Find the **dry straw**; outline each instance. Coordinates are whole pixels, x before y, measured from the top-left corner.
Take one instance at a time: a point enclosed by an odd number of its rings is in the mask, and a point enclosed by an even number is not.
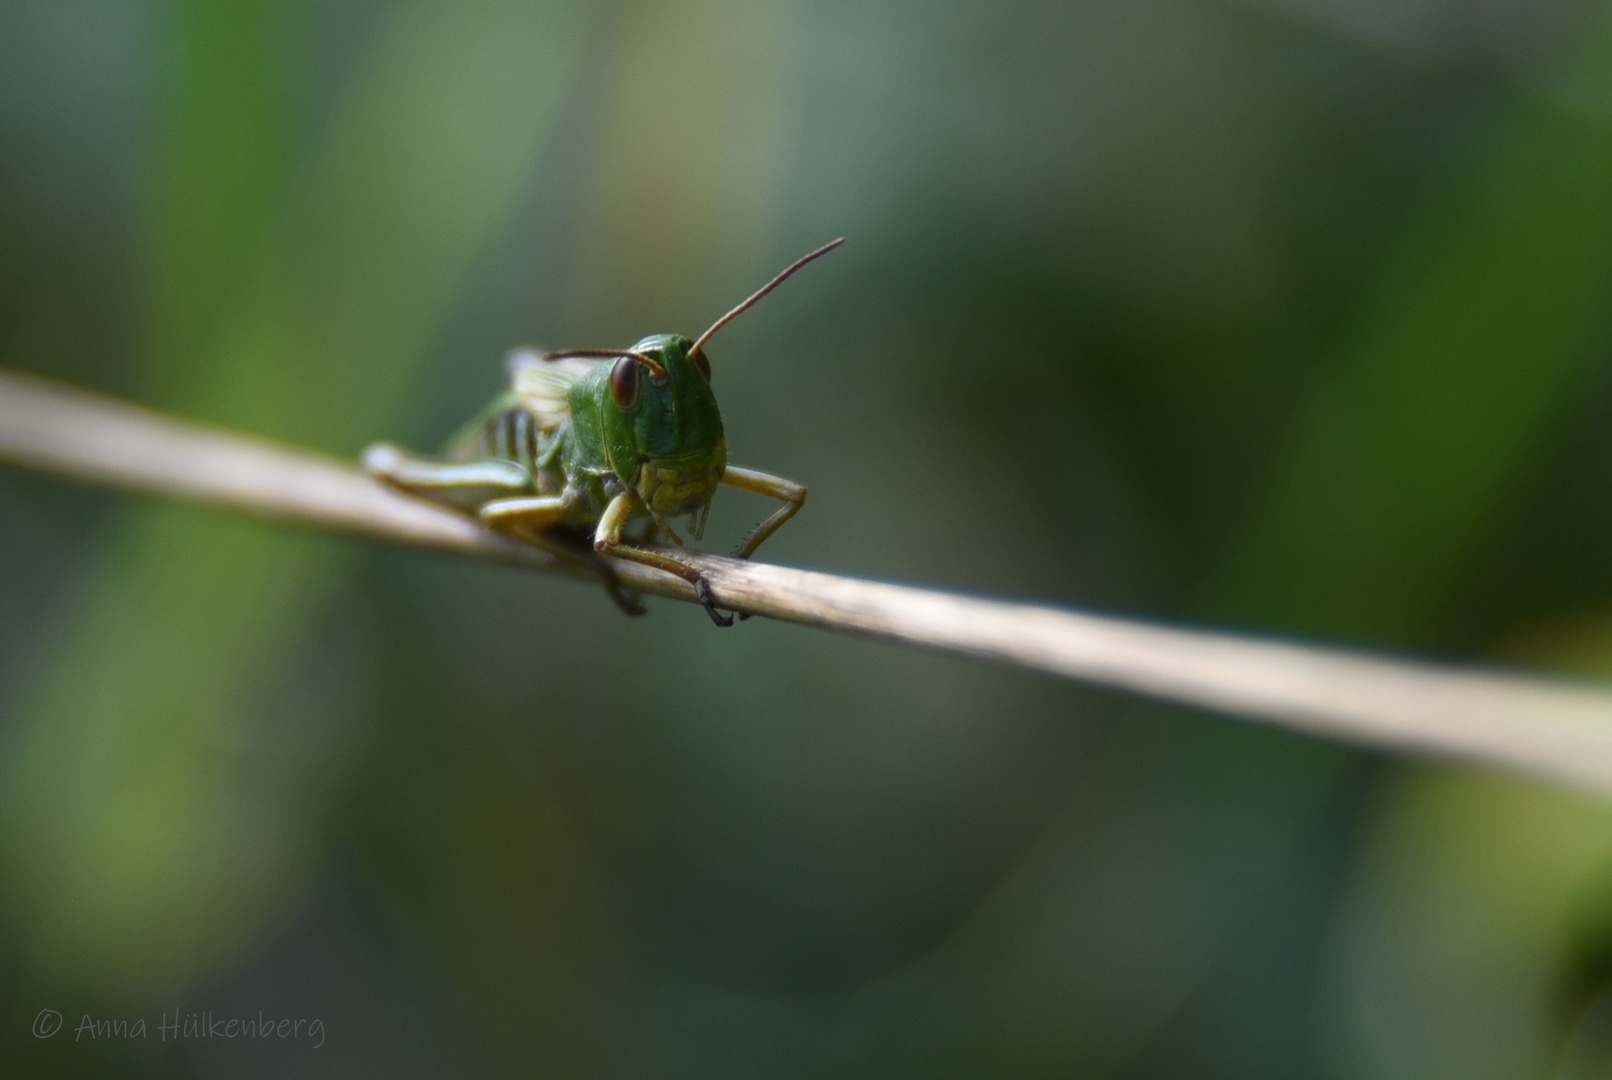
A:
[[[1005,663],[1375,747],[1487,764],[1612,793],[1612,693],[1592,687],[1481,669],[1414,663],[1306,645],[874,582],[689,552],[724,607],[761,616]],[[501,535],[449,510],[398,494],[340,459],[175,419],[38,378],[0,371],[0,460],[99,484],[171,497],[318,529],[574,576],[588,576],[588,569]],[[639,564],[612,560],[623,583],[642,592],[693,602],[693,589],[681,579]]]

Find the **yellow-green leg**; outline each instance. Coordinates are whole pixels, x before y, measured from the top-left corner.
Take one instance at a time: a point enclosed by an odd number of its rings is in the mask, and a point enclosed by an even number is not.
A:
[[[479,508],[478,517],[489,527],[505,531],[539,533],[547,531],[562,522],[572,502],[564,496],[521,496],[497,499],[486,503]]]
[[[803,506],[807,495],[806,487],[792,481],[763,472],[729,465],[724,473],[722,483],[744,490],[781,500],[786,504],[757,526],[741,543],[734,553],[736,558],[749,559],[756,549]]]
[[[563,521],[572,506],[572,496],[521,496],[495,500],[482,506],[477,515],[490,528],[510,533],[565,558],[586,563],[599,572],[612,599],[623,612],[632,616],[646,614],[637,593],[624,587],[609,566],[596,559],[592,560],[564,544],[550,539],[545,534]]]
[[[375,443],[366,448],[362,459],[365,469],[373,476],[408,493],[464,512],[475,513],[488,502],[518,495],[531,490],[530,478],[525,468],[513,461],[491,458],[460,462],[444,462],[416,456],[388,443]]]
[[[708,583],[700,572],[674,556],[621,543],[621,532],[637,503],[637,495],[628,489],[615,496],[602,515],[595,531],[594,546],[595,550],[657,568],[682,578],[694,586],[697,596],[711,619],[719,627],[732,627],[733,619],[717,611],[713,595]]]

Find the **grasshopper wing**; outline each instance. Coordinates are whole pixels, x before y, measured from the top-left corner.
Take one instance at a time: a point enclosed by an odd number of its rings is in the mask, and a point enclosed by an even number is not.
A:
[[[574,384],[594,371],[600,361],[572,358],[544,361],[537,352],[523,349],[511,354],[508,360],[510,387],[517,400],[533,418],[542,432],[552,431],[570,416],[568,393]]]

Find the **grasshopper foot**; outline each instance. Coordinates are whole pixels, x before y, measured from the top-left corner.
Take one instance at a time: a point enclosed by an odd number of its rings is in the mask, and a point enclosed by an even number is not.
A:
[[[724,616],[716,609],[714,597],[708,584],[703,576],[697,577],[694,583],[697,595],[702,605],[716,626],[723,628],[729,628],[734,624],[733,616]]]
[[[676,556],[668,553],[612,542],[607,538],[595,541],[595,547],[597,551],[644,564],[676,575],[694,587],[698,600],[716,626],[726,628],[733,626],[733,618],[717,611],[714,594],[703,574]]]

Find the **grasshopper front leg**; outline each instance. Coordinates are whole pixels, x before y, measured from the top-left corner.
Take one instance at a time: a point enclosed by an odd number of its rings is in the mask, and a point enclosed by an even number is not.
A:
[[[697,570],[674,556],[621,543],[621,533],[638,501],[635,492],[628,490],[619,493],[611,501],[601,517],[595,532],[594,547],[596,551],[613,555],[666,571],[684,579],[694,586],[698,598],[709,616],[718,627],[727,628],[733,626],[733,618],[717,611],[713,594],[704,576]]]
[[[729,465],[724,473],[722,483],[744,490],[781,500],[785,504],[760,524],[746,536],[734,553],[735,558],[748,559],[761,544],[803,507],[807,494],[807,487],[771,474]]]

